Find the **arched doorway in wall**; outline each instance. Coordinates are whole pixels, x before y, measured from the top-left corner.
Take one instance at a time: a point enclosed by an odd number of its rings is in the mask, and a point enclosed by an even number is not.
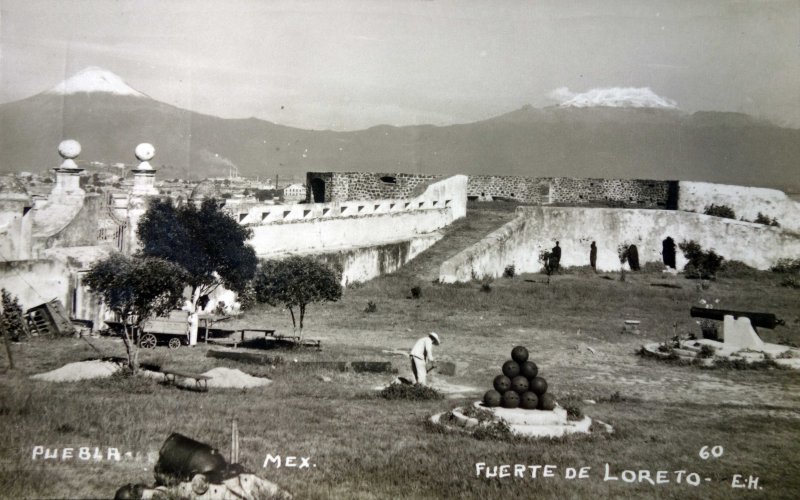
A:
[[[663,262],[666,267],[674,269],[676,268],[676,246],[674,240],[670,237],[668,237],[662,241],[662,250]]]
[[[313,178],[310,182],[311,189],[312,195],[312,201],[315,203],[325,203],[325,181],[320,178]]]

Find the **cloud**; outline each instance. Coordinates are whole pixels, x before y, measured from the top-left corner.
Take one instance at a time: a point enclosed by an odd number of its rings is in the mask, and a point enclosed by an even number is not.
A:
[[[596,88],[583,93],[573,93],[566,87],[560,87],[548,93],[548,97],[559,102],[559,106],[566,107],[619,107],[677,109],[677,103],[670,99],[658,95],[649,88],[622,87]]]

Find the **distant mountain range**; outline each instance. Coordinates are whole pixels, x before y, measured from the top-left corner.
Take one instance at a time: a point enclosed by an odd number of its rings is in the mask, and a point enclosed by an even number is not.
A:
[[[800,130],[784,128],[739,113],[715,112],[684,113],[673,109],[606,107],[554,107],[539,109],[528,107],[480,122],[447,126],[378,126],[359,131],[343,132],[297,129],[258,119],[225,119],[181,109],[152,99],[128,86],[114,74],[92,67],[48,91],[23,100],[0,105],[0,170],[41,172],[60,164],[56,145],[66,137],[80,141],[83,150],[78,163],[98,162],[136,164],[132,149],[140,142],[151,142],[156,148],[156,156],[151,162],[161,178],[201,178],[226,175],[236,170],[242,176],[302,175],[308,171],[352,171],[539,176],[558,176],[695,180],[800,190]]]

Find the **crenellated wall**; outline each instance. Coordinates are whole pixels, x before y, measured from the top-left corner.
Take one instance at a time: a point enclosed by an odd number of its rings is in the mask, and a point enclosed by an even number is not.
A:
[[[424,192],[414,198],[285,205],[264,205],[248,208],[247,212],[234,215],[240,223],[249,227],[254,233],[249,242],[259,256],[263,257],[285,253],[324,253],[368,246],[373,246],[413,239],[421,235],[432,233],[448,225],[454,220],[466,216],[466,188],[467,178],[463,176],[454,176],[440,181],[428,184]]]
[[[694,240],[707,250],[712,249],[729,260],[737,260],[759,269],[767,269],[782,258],[796,258],[800,253],[800,235],[780,228],[686,212],[630,209],[559,207],[519,207],[517,218],[492,233],[477,244],[464,250],[443,264],[440,269],[440,280],[444,282],[468,281],[475,278],[501,276],[506,266],[513,264],[518,272],[538,272],[543,268],[538,258],[542,250],[550,250],[558,240],[562,249],[561,266],[588,266],[591,241],[595,241],[597,246],[597,269],[605,271],[620,270],[619,246],[635,244],[638,249],[640,263],[663,262],[662,252],[664,241],[669,237],[677,244],[683,241]],[[687,261],[676,248],[676,267],[681,270]]]

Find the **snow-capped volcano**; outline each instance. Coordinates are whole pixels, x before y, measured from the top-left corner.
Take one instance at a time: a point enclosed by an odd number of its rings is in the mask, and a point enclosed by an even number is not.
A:
[[[130,87],[120,77],[113,73],[98,67],[88,67],[52,88],[46,93],[51,94],[67,95],[70,94],[103,92],[117,95],[139,97],[147,97],[146,95]]]
[[[677,109],[677,103],[667,98],[658,95],[647,87],[640,88],[628,87],[595,88],[583,93],[573,93],[566,87],[561,87],[550,92],[549,97],[558,101],[560,107],[576,107],[580,108],[591,107],[616,107],[639,108]]]

